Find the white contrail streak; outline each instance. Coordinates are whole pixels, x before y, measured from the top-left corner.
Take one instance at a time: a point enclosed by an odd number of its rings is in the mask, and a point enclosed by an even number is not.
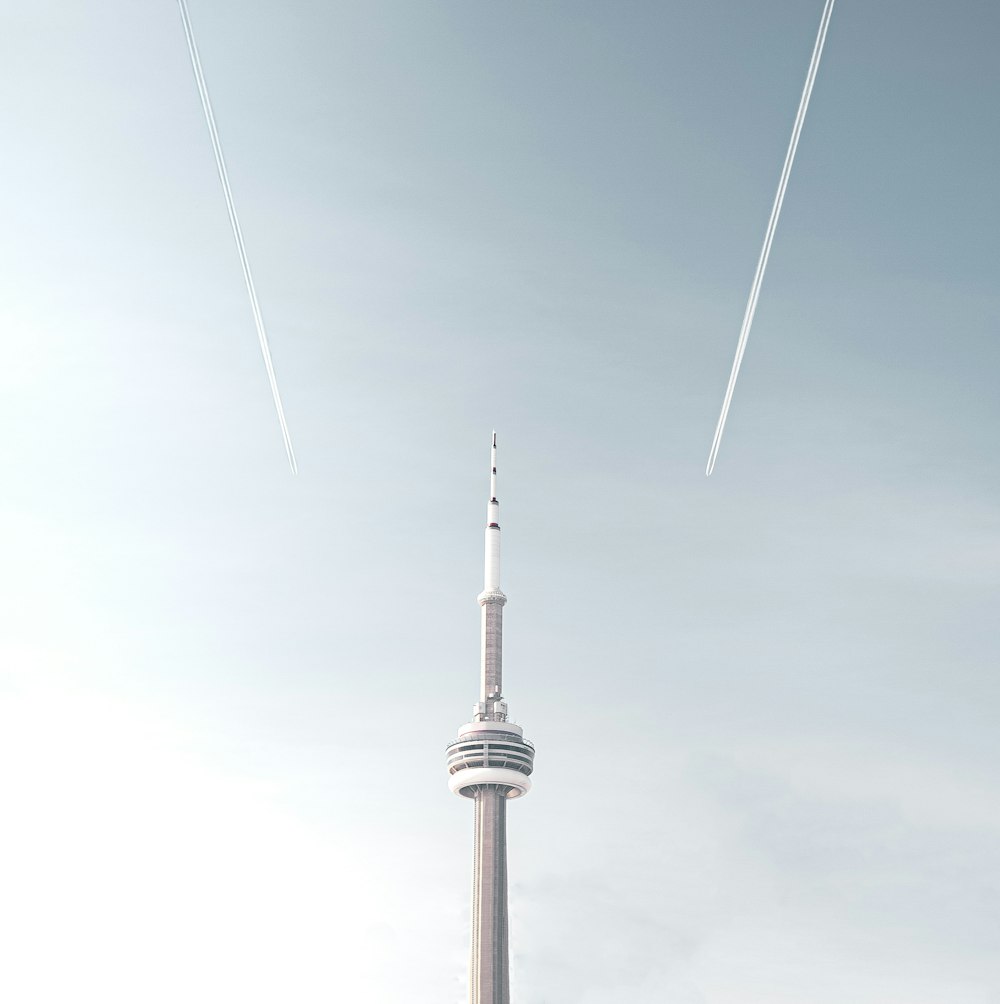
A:
[[[826,0],[804,87],[800,101],[769,221],[745,311],[734,361],[706,468],[706,477],[712,474],[721,443],[723,432],[754,316],[760,291],[799,139],[818,69],[835,0]]]
[[[221,145],[194,35],[186,0],[178,0],[193,69],[213,148],[219,175],[223,189],[234,238],[236,244],[261,349],[289,463],[293,474],[297,473],[297,466],[273,367],[266,331],[259,305],[254,282],[232,193]]]

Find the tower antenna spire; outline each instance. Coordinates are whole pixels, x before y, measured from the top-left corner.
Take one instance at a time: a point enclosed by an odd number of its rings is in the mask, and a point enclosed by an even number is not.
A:
[[[492,435],[491,458],[490,495],[488,502],[485,539],[484,592],[499,592],[500,552],[499,503],[497,497],[497,448],[496,431]]]

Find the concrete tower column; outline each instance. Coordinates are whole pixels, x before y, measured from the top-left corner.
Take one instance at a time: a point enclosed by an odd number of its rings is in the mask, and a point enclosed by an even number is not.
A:
[[[475,795],[475,848],[472,915],[472,947],[470,965],[470,1004],[509,1004],[508,892],[507,883],[506,826],[506,796],[498,787],[485,785]]]

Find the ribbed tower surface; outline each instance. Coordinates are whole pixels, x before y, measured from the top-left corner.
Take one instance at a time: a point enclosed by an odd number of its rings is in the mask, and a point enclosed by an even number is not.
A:
[[[530,788],[529,776],[533,770],[534,746],[523,738],[522,728],[508,721],[507,704],[502,694],[502,615],[506,599],[499,586],[500,556],[499,504],[496,493],[496,436],[494,432],[491,453],[491,489],[485,535],[485,566],[484,589],[478,598],[481,608],[481,663],[480,698],[473,710],[473,720],[461,728],[457,739],[448,745],[449,786],[453,792],[475,801],[475,839],[472,908],[472,935],[469,1004],[509,1004],[508,894],[506,832],[507,800],[525,795]]]

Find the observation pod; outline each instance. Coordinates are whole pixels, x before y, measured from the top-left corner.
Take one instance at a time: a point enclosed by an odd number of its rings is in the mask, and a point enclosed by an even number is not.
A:
[[[527,793],[532,785],[528,777],[533,771],[534,746],[523,738],[523,729],[509,722],[474,722],[464,727],[460,732],[459,737],[448,745],[449,788],[456,794],[472,799],[483,786],[493,786],[502,789],[507,798],[517,798]]]

